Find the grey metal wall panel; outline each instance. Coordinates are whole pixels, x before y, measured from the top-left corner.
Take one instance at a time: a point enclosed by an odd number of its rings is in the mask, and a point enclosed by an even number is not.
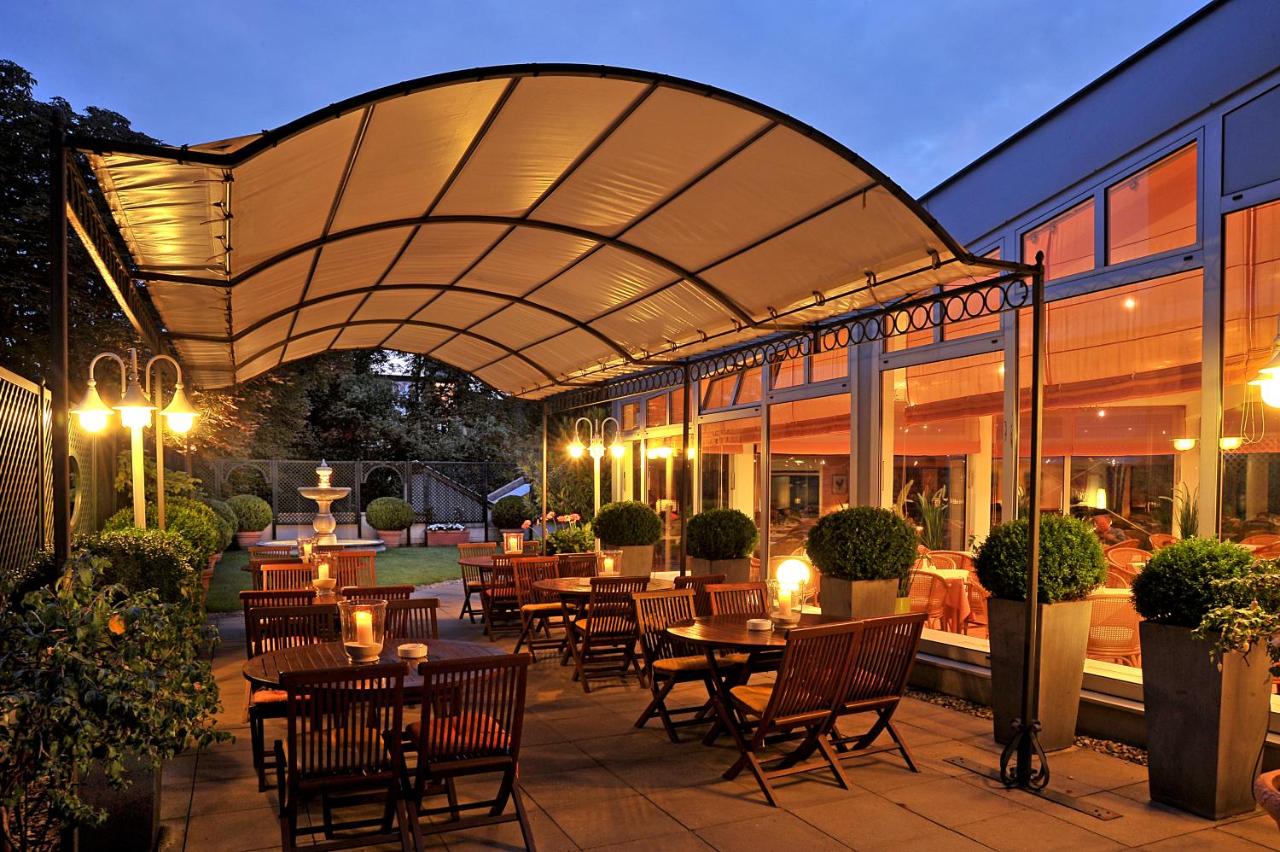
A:
[[[1276,86],[1224,116],[1223,193],[1228,194],[1280,179],[1280,86]],[[1280,53],[1280,43],[1274,48]]]

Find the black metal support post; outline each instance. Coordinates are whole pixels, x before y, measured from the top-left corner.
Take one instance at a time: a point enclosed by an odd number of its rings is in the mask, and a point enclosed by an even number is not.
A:
[[[68,422],[69,390],[68,306],[66,180],[67,156],[65,129],[61,115],[55,115],[51,130],[49,150],[50,187],[49,201],[50,235],[49,373],[51,396],[51,416],[53,552],[56,564],[62,565],[69,555],[70,535],[69,426]]]
[[[686,362],[683,366],[682,447],[680,474],[680,494],[679,507],[680,533],[680,553],[679,572],[682,577],[686,572],[686,536],[687,520],[692,510],[693,493],[691,477],[692,467],[689,462],[690,440],[691,396],[691,379],[689,366]]]
[[[547,515],[548,475],[548,405],[544,402],[541,407],[541,427],[542,431],[541,450],[541,475],[540,498],[541,513],[540,518],[545,531],[545,520]]]

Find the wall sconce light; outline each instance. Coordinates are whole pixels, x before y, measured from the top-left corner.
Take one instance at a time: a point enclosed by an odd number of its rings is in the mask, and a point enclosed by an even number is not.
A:
[[[1180,452],[1187,452],[1193,450],[1197,444],[1197,439],[1189,437],[1182,437],[1173,439],[1173,447]]]

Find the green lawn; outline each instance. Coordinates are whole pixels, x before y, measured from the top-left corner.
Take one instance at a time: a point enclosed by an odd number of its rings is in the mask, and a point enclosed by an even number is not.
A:
[[[453,547],[402,547],[379,553],[376,558],[376,576],[379,585],[411,584],[418,585],[434,583],[459,577],[457,549]],[[241,610],[238,594],[240,590],[250,588],[250,574],[241,568],[248,563],[248,555],[246,551],[233,550],[225,553],[214,573],[207,598],[207,611],[212,612],[228,612]]]

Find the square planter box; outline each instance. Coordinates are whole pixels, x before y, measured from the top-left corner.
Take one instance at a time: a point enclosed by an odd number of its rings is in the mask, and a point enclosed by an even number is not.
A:
[[[426,544],[431,547],[442,546],[455,546],[459,544],[469,542],[471,533],[467,530],[461,530],[459,531],[427,531],[426,538]]]
[[[131,783],[126,789],[113,788],[101,773],[95,770],[81,781],[80,795],[89,804],[102,808],[107,812],[107,820],[103,825],[94,827],[81,826],[76,829],[77,836],[76,849],[80,852],[111,852],[124,849],[150,850],[154,848],[160,824],[162,786],[160,767],[133,756],[125,758],[125,769]]]
[[[617,569],[620,574],[626,576],[642,576],[650,574],[653,570],[654,550],[654,545],[628,546],[614,546],[607,544],[602,544],[602,549],[622,551],[621,566]]]
[[[861,619],[895,615],[899,581],[895,579],[850,581],[823,575],[820,580],[821,586],[821,609],[823,614],[848,619]]]
[[[721,560],[710,560],[693,557],[688,557],[687,564],[688,574],[695,576],[704,576],[720,574],[725,575],[725,583],[740,583],[749,582],[751,561],[749,558]]]

